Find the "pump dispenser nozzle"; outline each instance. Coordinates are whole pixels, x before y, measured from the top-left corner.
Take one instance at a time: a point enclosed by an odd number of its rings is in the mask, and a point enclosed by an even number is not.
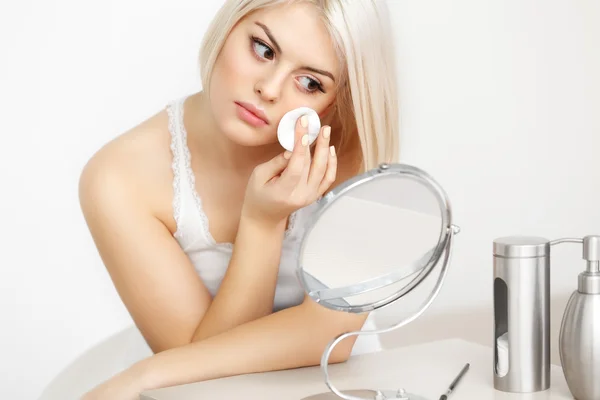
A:
[[[600,273],[600,236],[596,235],[591,235],[583,238],[583,259],[587,260],[587,265],[586,272],[595,273]]]

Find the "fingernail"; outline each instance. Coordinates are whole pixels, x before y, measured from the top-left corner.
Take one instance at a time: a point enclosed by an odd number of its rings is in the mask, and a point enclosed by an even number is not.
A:
[[[300,123],[301,121],[301,126],[305,128],[308,126],[308,119],[306,115],[303,115],[301,118]]]
[[[330,152],[331,156],[335,156],[336,154],[334,146],[330,146]]]
[[[330,136],[331,128],[330,126],[326,126],[324,129],[323,133],[323,137],[326,139],[328,139]]]
[[[291,157],[292,153],[288,151],[285,151],[283,155],[284,158],[289,160]]]
[[[308,141],[309,141],[308,135],[304,135],[302,138],[302,142],[301,142],[303,146],[307,146],[308,145]]]

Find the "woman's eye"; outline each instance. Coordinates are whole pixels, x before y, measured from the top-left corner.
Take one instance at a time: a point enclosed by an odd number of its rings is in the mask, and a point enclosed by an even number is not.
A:
[[[308,77],[300,77],[299,80],[302,87],[308,92],[314,92],[318,90],[319,90],[324,93],[321,83],[315,80]]]
[[[274,52],[271,48],[260,41],[256,39],[253,39],[253,48],[255,52],[259,57],[271,60],[274,56]]]

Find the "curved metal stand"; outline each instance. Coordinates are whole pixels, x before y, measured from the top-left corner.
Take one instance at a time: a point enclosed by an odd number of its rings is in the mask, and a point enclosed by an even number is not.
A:
[[[421,396],[411,393],[405,392],[404,389],[392,390],[351,390],[344,393],[339,390],[331,383],[327,368],[330,355],[336,345],[346,338],[352,336],[357,336],[363,334],[379,334],[389,332],[399,328],[411,322],[420,316],[427,310],[439,293],[445,279],[452,250],[453,236],[459,232],[458,226],[452,225],[444,248],[445,254],[444,263],[441,270],[440,275],[432,292],[428,298],[417,312],[409,318],[387,328],[367,331],[348,332],[337,337],[328,344],[322,356],[321,363],[321,368],[325,377],[325,383],[333,393],[339,398],[350,400],[386,400],[390,399],[403,400],[429,400]],[[355,396],[351,393],[364,396],[365,392],[371,392],[374,397],[368,398]],[[303,400],[316,399],[327,399],[323,396],[317,395],[318,397],[308,397]]]

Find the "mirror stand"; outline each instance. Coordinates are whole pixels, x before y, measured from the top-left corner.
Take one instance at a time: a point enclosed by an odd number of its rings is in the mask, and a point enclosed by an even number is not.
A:
[[[360,331],[350,332],[340,335],[330,342],[323,353],[321,361],[321,367],[325,380],[326,385],[331,391],[303,398],[302,400],[324,400],[341,398],[347,400],[388,400],[392,399],[401,400],[431,400],[416,394],[408,392],[403,387],[395,390],[351,390],[342,392],[334,386],[330,379],[328,371],[328,364],[329,358],[335,346],[348,337],[366,334],[381,334],[393,331],[406,325],[418,318],[429,308],[439,293],[443,284],[447,274],[448,266],[452,251],[452,243],[454,236],[460,232],[460,228],[453,224],[449,230],[446,243],[444,247],[444,260],[438,280],[434,288],[427,299],[423,303],[419,309],[410,317],[405,319],[398,323],[386,328],[369,331]],[[359,397],[357,396],[374,396],[372,397]]]
[[[330,391],[305,397],[301,400],[432,400],[402,388],[390,390],[366,389],[340,390],[330,381],[328,362],[335,346],[348,337],[366,335],[378,335],[398,329],[420,317],[430,306],[438,295],[447,275],[454,236],[461,231],[453,222],[449,200],[440,185],[426,172],[416,167],[404,164],[381,164],[378,168],[372,169],[337,186],[319,201],[317,210],[310,216],[299,253],[297,275],[306,293],[319,305],[334,310],[357,314],[368,313],[394,303],[417,287],[442,260],[441,269],[434,288],[415,313],[396,324],[380,329],[365,329],[341,334],[329,342],[322,355],[320,364],[325,383]],[[409,277],[409,283],[401,287],[396,285]]]

